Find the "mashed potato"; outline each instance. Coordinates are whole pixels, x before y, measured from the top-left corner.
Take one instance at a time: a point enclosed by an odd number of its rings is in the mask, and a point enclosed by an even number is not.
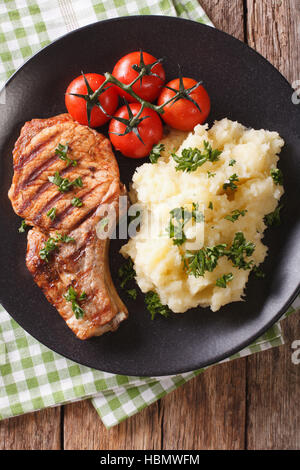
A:
[[[156,164],[147,163],[139,167],[134,173],[131,194],[132,199],[142,207],[142,218],[140,230],[120,251],[124,256],[132,258],[136,272],[136,281],[143,292],[153,291],[157,292],[163,304],[167,304],[173,312],[180,313],[197,306],[205,307],[209,306],[214,312],[227,303],[241,300],[250,271],[234,267],[232,261],[225,256],[220,257],[213,272],[206,271],[203,276],[196,277],[184,270],[183,257],[188,249],[196,251],[204,247],[211,247],[221,244],[225,244],[230,247],[237,232],[242,232],[246,240],[255,244],[255,250],[247,261],[253,260],[253,266],[263,262],[267,253],[267,247],[261,242],[265,228],[264,216],[274,211],[283,192],[283,187],[274,182],[269,171],[276,168],[278,157],[284,142],[277,132],[249,129],[238,123],[224,118],[208,130],[208,125],[199,125],[188,135],[173,130],[164,140],[166,148]],[[201,223],[189,223],[183,228],[187,239],[182,245],[175,245],[167,230],[170,219],[170,210],[181,207],[191,208],[192,203],[198,203],[206,219]],[[205,141],[209,142],[213,148],[222,151],[218,161],[212,162],[208,161],[193,172],[175,171],[176,163],[170,153],[177,149],[176,153],[179,157],[183,149],[196,148],[203,150]],[[233,174],[238,175],[237,190],[224,190],[223,186]],[[234,277],[225,287],[217,287],[216,281],[229,272]],[[247,211],[234,222],[224,218],[236,210]]]

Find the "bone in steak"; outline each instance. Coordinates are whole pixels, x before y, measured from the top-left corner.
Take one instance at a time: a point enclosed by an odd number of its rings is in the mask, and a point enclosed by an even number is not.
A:
[[[28,241],[26,263],[35,281],[42,290],[50,303],[54,305],[67,324],[80,339],[98,336],[110,330],[115,330],[120,322],[127,318],[128,312],[117,293],[110,276],[108,257],[109,238],[102,240],[97,237],[96,230],[97,225],[102,218],[104,205],[108,210],[115,209],[117,216],[119,209],[119,196],[125,194],[125,189],[120,181],[118,165],[112,151],[109,140],[95,131],[74,121],[70,115],[64,114],[48,119],[35,119],[25,124],[17,141],[13,152],[14,174],[9,196],[15,212],[33,227],[28,234]],[[48,262],[40,258],[40,251],[50,237],[57,238],[57,233],[74,238],[74,242],[60,243],[50,256]],[[72,306],[72,302],[66,300],[65,296],[71,285],[79,296],[84,291],[87,297],[79,303],[85,314],[81,318],[76,318]],[[57,186],[48,180],[57,172],[63,178],[67,178],[71,182],[80,177],[82,181],[82,186],[72,186],[67,192],[60,192]],[[68,158],[77,161],[76,167],[61,159],[55,151],[59,144],[68,144]],[[47,214],[52,207],[56,207],[56,216],[53,221]],[[81,207],[77,207],[72,204],[73,197],[79,198],[83,203]]]

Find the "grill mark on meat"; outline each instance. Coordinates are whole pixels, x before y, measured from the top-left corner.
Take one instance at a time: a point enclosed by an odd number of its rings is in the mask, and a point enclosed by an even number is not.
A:
[[[37,200],[53,183],[52,184],[49,180],[39,187],[33,197],[29,197],[24,201],[23,205],[19,208],[19,212],[23,212],[25,210],[30,206],[32,202]],[[60,171],[60,176],[63,176],[68,173],[73,169],[69,167]]]
[[[33,120],[24,125],[13,152],[15,171],[9,195],[15,210],[21,217],[26,218],[33,227],[28,233],[28,239],[26,263],[35,281],[44,292],[49,302],[56,308],[67,324],[80,339],[101,335],[107,331],[116,329],[119,323],[127,317],[127,309],[119,297],[110,279],[107,253],[109,240],[97,239],[97,227],[101,210],[119,210],[118,197],[124,193],[120,180],[118,167],[109,142],[105,137],[93,130],[78,124],[68,114],[43,120]],[[48,263],[40,258],[40,252],[49,237],[53,237],[60,228],[67,235],[75,239],[76,243],[58,243],[57,249],[52,253]],[[70,285],[75,286],[76,293],[86,292],[88,297],[81,303],[85,314],[83,319],[76,319],[70,302],[67,302],[64,296]],[[72,188],[63,194],[56,185],[47,180],[47,176],[54,175],[56,171],[71,182],[80,175],[84,188]],[[54,150],[58,142],[68,142],[70,152],[67,156],[80,162],[75,168],[60,161]],[[71,206],[71,200],[76,196],[86,203],[82,209]],[[53,222],[45,215],[49,209],[57,205],[57,216]]]
[[[50,187],[52,183],[48,182],[46,182],[39,188],[32,198],[27,198],[19,209],[19,212],[22,212],[26,210],[32,203],[32,202],[37,200],[40,196],[43,193]]]
[[[79,248],[73,253],[69,256],[68,260],[70,263],[70,261],[75,263],[81,258],[84,253],[86,247],[84,244],[83,246]]]
[[[60,247],[59,245],[56,251],[51,255],[56,257],[56,261],[59,266],[65,271],[64,267],[68,266],[69,263],[76,263],[85,253],[86,247],[93,241],[94,237],[93,231],[90,231],[85,234],[85,238],[82,240],[82,244],[73,251],[68,255],[60,258],[59,253]],[[60,279],[59,272],[60,269],[57,270],[53,268],[53,263],[49,262],[49,264],[40,258],[39,257],[36,264],[36,269],[39,275],[43,272],[45,273],[50,283]],[[93,269],[89,267],[86,271]],[[83,273],[80,273],[80,278]],[[44,243],[41,245],[44,246]]]
[[[94,206],[86,213],[84,215],[81,219],[79,219],[71,226],[70,230],[72,231],[76,229],[77,228],[90,217],[96,212],[99,206]]]
[[[86,247],[93,241],[94,237],[94,235],[92,231],[88,231],[90,232],[87,232],[84,240],[82,240],[82,244],[74,250],[74,251],[64,258],[61,264],[65,266],[69,263],[76,263],[85,253]],[[90,269],[92,268],[87,268]]]
[[[88,267],[85,271],[80,272],[80,278],[81,280],[88,275],[89,275],[92,270],[92,267]]]
[[[108,314],[111,308],[112,303],[110,299],[109,299],[106,305],[104,305],[104,306],[101,313],[102,317],[105,317],[106,314]],[[100,313],[96,312],[91,316],[91,319],[90,319],[92,323],[98,323],[99,318],[99,314]],[[102,321],[100,319],[101,323],[102,325]]]
[[[16,193],[17,193],[25,188],[29,185],[33,183],[33,181],[39,177],[42,173],[45,170],[49,168],[52,164],[53,163],[58,160],[58,159],[57,155],[54,155],[45,162],[44,162],[38,167],[24,180],[22,182],[16,189]]]
[[[42,207],[33,220],[34,223],[37,224],[45,212],[49,210],[56,202],[65,197],[65,194],[60,192],[49,201],[47,203],[44,207]],[[75,207],[71,204],[66,208],[61,212],[61,213],[56,216],[55,222],[51,224],[51,227],[56,228],[61,222]],[[102,184],[100,183],[96,185],[91,189],[82,195],[80,199],[84,201],[88,195],[98,187]]]
[[[46,263],[42,260],[39,257],[38,261],[35,266],[36,270],[33,275],[34,278],[39,277],[43,272],[47,278],[48,283],[51,285],[60,279],[59,274],[56,269],[55,270],[52,264],[53,263]]]
[[[99,205],[92,207],[88,212],[84,214],[82,218],[77,220],[75,224],[72,225],[70,229],[72,231],[76,229],[90,217],[94,215],[94,214],[97,210],[99,206]],[[114,196],[112,195],[111,197],[106,199],[105,202],[107,205]],[[103,202],[102,200],[100,204]]]
[[[59,131],[57,131],[52,135],[45,141],[38,145],[34,148],[27,154],[22,157],[24,158],[20,158],[17,164],[13,166],[15,171],[23,170],[25,166],[37,156],[48,144],[52,142],[55,137],[59,134]]]
[[[49,211],[55,203],[63,198],[64,198],[64,194],[59,192],[59,193],[52,198],[47,203],[37,214],[34,218],[33,221],[34,224],[38,224],[44,213]]]

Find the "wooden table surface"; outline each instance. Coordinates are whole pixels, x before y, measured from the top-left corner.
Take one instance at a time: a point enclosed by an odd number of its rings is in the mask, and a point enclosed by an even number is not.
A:
[[[300,337],[299,315],[292,316],[282,322],[286,344],[281,347],[213,367],[187,384],[120,425],[107,431],[90,402],[86,401],[46,410],[0,422],[0,449],[155,449],[300,449],[300,366],[292,363],[292,342]],[[246,42],[273,63],[291,83],[300,79],[300,0],[200,0],[201,3],[216,26]]]

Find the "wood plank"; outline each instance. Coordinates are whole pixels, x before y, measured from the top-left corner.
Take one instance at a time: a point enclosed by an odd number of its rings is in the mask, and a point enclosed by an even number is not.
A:
[[[247,32],[249,45],[254,48],[275,65],[290,82],[300,79],[300,65],[299,61],[300,51],[300,2],[296,0],[247,0],[248,10]]]
[[[61,420],[60,416],[60,407],[52,408],[2,421],[0,421],[0,450],[59,450],[61,447],[61,428],[60,424]]]
[[[212,367],[190,382],[161,400],[161,411],[163,426],[163,448],[168,450],[173,449],[196,450],[237,450],[244,449],[245,440],[246,392],[246,378],[245,359],[237,359],[237,360]]]
[[[99,416],[89,400],[71,404],[64,407],[64,449],[69,450],[149,450],[161,448],[161,424],[159,414],[159,406],[156,402],[151,406],[117,426],[109,430],[104,427]]]
[[[244,40],[244,11],[243,0],[198,0],[200,4],[204,9],[211,20],[217,28],[230,34],[241,40]]]
[[[294,340],[300,338],[299,316],[290,316],[283,324],[286,337],[286,345],[261,354],[247,358],[248,371],[247,375],[248,387],[247,438],[247,449],[300,449],[300,422],[299,403],[300,367],[292,363],[291,358],[292,353],[291,344]],[[296,0],[248,0],[247,32],[249,44],[257,50],[278,68],[285,77],[291,82],[300,78],[300,3]]]

